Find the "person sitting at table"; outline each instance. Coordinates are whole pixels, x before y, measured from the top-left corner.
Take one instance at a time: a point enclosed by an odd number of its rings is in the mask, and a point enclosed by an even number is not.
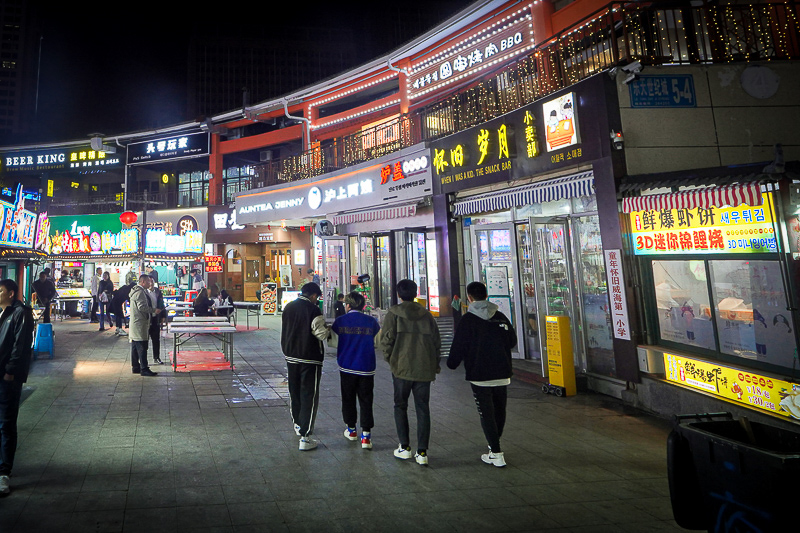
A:
[[[232,298],[224,288],[220,293],[216,301],[217,306],[226,306],[226,308],[221,309],[217,309],[217,316],[221,316],[226,317],[230,316],[234,311]],[[227,306],[231,306],[228,309]]]
[[[208,292],[206,288],[202,288],[193,303],[194,316],[213,316],[211,309],[214,303],[214,301],[208,297]]]

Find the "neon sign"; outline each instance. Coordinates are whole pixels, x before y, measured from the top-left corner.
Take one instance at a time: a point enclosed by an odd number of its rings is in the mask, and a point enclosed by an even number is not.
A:
[[[27,248],[31,250],[34,246],[37,218],[36,214],[24,209],[24,197],[21,184],[17,184],[15,204],[10,204],[0,200],[0,244],[8,246]]]

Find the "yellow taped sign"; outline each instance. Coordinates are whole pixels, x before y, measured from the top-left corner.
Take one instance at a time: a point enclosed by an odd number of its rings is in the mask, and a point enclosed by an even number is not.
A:
[[[562,388],[566,396],[576,395],[576,384],[574,364],[574,359],[569,317],[563,316],[545,316],[548,366],[550,384]]]

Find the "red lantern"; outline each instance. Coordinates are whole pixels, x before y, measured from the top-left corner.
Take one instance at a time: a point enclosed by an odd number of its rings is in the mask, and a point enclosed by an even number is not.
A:
[[[305,231],[305,227],[303,226],[301,226],[300,229],[301,232],[304,232]]]
[[[127,211],[120,214],[120,220],[123,224],[130,225],[137,221],[138,217],[135,212]]]

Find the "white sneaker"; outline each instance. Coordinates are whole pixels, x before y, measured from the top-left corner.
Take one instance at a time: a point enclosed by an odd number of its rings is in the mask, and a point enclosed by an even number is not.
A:
[[[355,441],[359,439],[358,438],[357,433],[355,428],[352,428],[346,427],[344,431],[344,437],[351,441]]]
[[[404,448],[400,444],[394,452],[394,456],[399,459],[406,460],[412,458],[412,453],[410,448]]]
[[[362,449],[372,449],[373,446],[371,440],[371,434],[369,433],[362,433],[361,441],[361,445]]]
[[[0,475],[0,495],[8,495],[10,492],[10,480],[8,475]]]
[[[120,330],[117,334],[120,336],[128,336],[128,333],[126,331],[122,330]]]
[[[415,453],[414,458],[415,456],[416,463],[423,466],[428,466],[428,457],[426,452],[422,452],[420,453]]]
[[[482,461],[488,464],[491,464],[497,467],[505,467],[506,463],[504,459],[504,453],[502,452],[495,453],[490,451],[488,454],[481,455]]]
[[[299,444],[299,450],[304,451],[312,450],[317,448],[318,444],[317,440],[310,437],[301,437]]]
[[[301,429],[299,425],[295,424],[294,425],[294,430],[297,436],[300,436],[300,429]]]

